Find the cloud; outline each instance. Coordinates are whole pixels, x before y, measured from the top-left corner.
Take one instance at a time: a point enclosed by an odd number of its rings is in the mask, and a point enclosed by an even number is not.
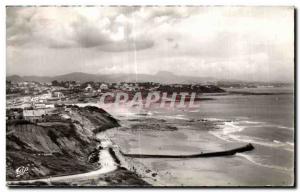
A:
[[[139,41],[129,40],[131,41],[122,41],[115,43],[106,44],[102,46],[97,47],[98,50],[106,51],[111,52],[117,52],[128,51],[141,50],[150,48],[154,46],[154,42],[152,41],[147,41],[145,40],[141,41],[137,40]]]
[[[125,51],[125,41],[130,45],[133,41],[137,41],[137,51],[140,46],[143,49],[154,43],[154,39],[148,39],[142,42],[145,38],[145,34],[150,33],[157,27],[166,23],[172,23],[190,16],[192,11],[190,8],[178,7],[84,7],[86,8],[72,7],[7,7],[7,45],[12,46],[39,47],[60,48],[68,48],[72,47],[89,48],[101,46],[99,50],[110,51]],[[124,48],[116,49],[112,49],[119,45]],[[128,46],[131,51],[131,46]],[[106,46],[108,49],[104,50]]]
[[[7,7],[7,42],[8,46],[40,47],[57,48],[70,48],[74,47],[87,48],[99,47],[99,50],[116,52],[119,51],[126,51],[126,46],[131,52],[135,40],[136,50],[148,48],[152,46],[154,42],[148,39],[144,40],[145,38],[142,34],[144,33],[143,28],[134,28],[135,22],[139,25],[143,22],[142,18],[137,17],[142,7],[104,7],[95,8],[89,13],[90,8],[81,8],[63,7],[59,8],[55,7]],[[147,17],[147,19],[169,15],[175,13],[168,11],[163,11]],[[100,13],[105,9],[104,13],[109,10],[111,13],[104,15]]]
[[[52,75],[80,71],[91,73],[120,73],[124,72],[139,73],[155,73],[160,70],[166,70],[174,73],[198,76],[207,76],[227,78],[269,80],[283,79],[293,81],[294,37],[293,8],[287,7],[193,7],[160,7],[155,7],[7,7],[7,71],[12,74],[33,74],[39,70],[38,74]]]

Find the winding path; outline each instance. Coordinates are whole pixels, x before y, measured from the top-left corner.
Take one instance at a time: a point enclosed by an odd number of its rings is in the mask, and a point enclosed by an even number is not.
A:
[[[113,158],[109,152],[109,148],[111,148],[112,144],[110,140],[105,135],[101,134],[97,134],[97,137],[101,140],[101,144],[99,145],[103,148],[99,153],[99,162],[101,166],[101,168],[95,171],[93,171],[86,173],[72,175],[64,176],[51,177],[47,178],[30,180],[12,181],[7,181],[8,185],[12,186],[17,185],[15,186],[19,186],[19,184],[24,183],[28,184],[36,182],[46,182],[50,184],[52,182],[72,182],[78,180],[82,180],[91,179],[100,175],[114,171],[117,169],[118,165]]]

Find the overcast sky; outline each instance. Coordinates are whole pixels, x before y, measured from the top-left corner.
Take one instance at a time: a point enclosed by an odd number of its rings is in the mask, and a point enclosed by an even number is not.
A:
[[[292,81],[294,69],[294,39],[293,8],[289,7],[225,7],[220,6],[216,7],[7,7],[7,75],[59,75],[72,72],[80,72],[106,74],[115,73],[142,73],[153,74],[162,70],[172,72],[176,74],[204,77],[214,77],[228,79],[271,81],[275,80]]]

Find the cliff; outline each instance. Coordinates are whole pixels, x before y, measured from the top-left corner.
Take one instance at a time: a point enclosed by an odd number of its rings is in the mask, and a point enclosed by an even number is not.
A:
[[[97,158],[97,147],[100,141],[96,138],[95,133],[99,131],[119,126],[118,122],[105,111],[94,107],[87,107],[81,108],[76,106],[72,106],[69,113],[70,119],[57,119],[50,121],[34,124],[23,120],[7,122],[6,126],[7,150],[6,162],[7,170],[7,180],[23,180],[48,177],[51,176],[67,175],[87,172],[99,168]],[[23,167],[28,170],[24,174],[20,174],[16,171],[19,167]],[[60,113],[64,113],[63,109]]]

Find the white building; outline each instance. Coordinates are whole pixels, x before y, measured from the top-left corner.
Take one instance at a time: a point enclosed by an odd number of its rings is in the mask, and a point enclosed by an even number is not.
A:
[[[103,83],[100,85],[100,89],[103,90],[107,90],[108,89],[108,85]]]
[[[46,111],[42,109],[38,109],[40,110],[23,110],[23,115],[24,119],[29,121],[32,122],[36,123],[42,121],[45,115],[46,115]]]
[[[85,91],[89,92],[94,90],[93,89],[89,83],[85,89]]]

